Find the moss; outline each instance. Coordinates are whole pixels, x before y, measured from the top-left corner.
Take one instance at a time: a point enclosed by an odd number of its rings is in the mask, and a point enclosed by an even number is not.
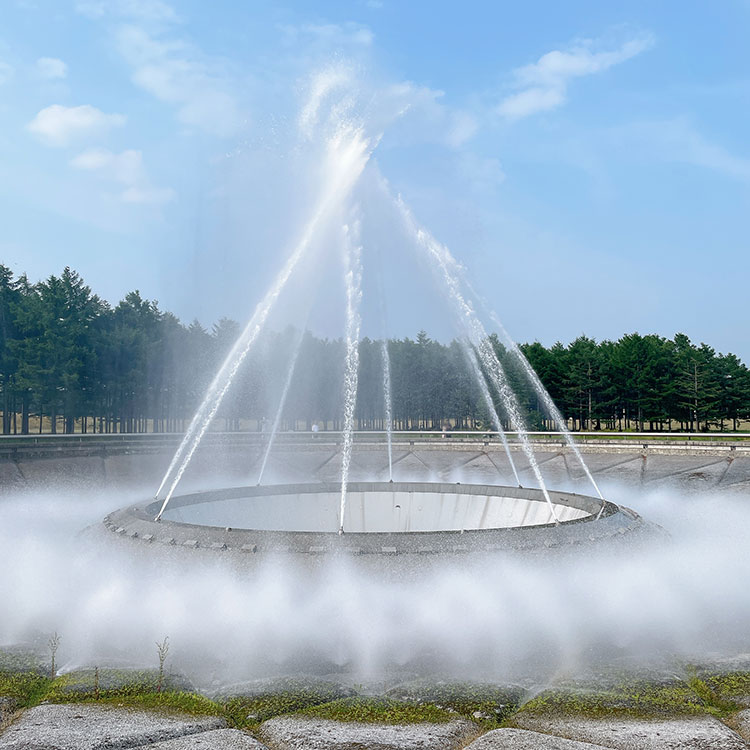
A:
[[[334,683],[318,680],[312,681],[308,679],[283,678],[269,683],[265,688],[250,695],[239,695],[226,698],[223,703],[227,715],[234,726],[256,725],[275,716],[297,712],[309,707],[331,702],[342,697],[342,688]]]
[[[51,680],[38,672],[26,671],[15,673],[0,672],[0,697],[11,699],[17,707],[22,708],[33,706],[43,699],[51,684]]]
[[[311,707],[299,712],[299,715],[337,721],[393,724],[434,723],[444,723],[456,719],[456,714],[429,703],[421,704],[408,703],[385,698],[373,698],[356,697],[340,699],[332,702]]]
[[[98,669],[84,669],[62,675],[53,682],[47,695],[48,700],[59,703],[83,700],[93,697],[103,699],[162,692],[188,692],[192,685],[186,680],[178,676],[165,675],[162,684],[162,691],[158,689],[159,675],[157,670],[140,670]]]
[[[480,683],[418,680],[393,689],[388,692],[389,697],[417,704],[429,703],[480,722],[487,730],[501,725],[503,721],[517,710],[525,694],[524,690],[517,686],[502,687]]]
[[[194,715],[201,716],[225,716],[225,710],[223,706],[209,699],[194,693],[179,692],[153,692],[127,695],[123,696],[109,696],[97,702],[111,705],[153,711]],[[91,702],[95,701],[94,697],[77,702]]]
[[[701,681],[716,695],[722,699],[745,698],[750,697],[750,672],[738,671],[718,674],[710,674],[702,673],[700,676]]]
[[[595,716],[626,715],[644,718],[655,718],[678,715],[717,714],[721,711],[696,691],[694,686],[678,680],[657,683],[638,681],[620,683],[608,689],[599,691],[569,690],[564,689],[545,691],[523,706],[521,710],[525,713],[583,715]]]

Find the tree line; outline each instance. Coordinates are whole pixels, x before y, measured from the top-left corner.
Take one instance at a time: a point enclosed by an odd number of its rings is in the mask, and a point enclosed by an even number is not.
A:
[[[56,433],[181,432],[197,408],[209,383],[241,330],[236,322],[223,318],[208,331],[196,321],[187,326],[135,290],[114,306],[99,298],[70,267],[36,284],[0,265],[0,402],[3,434]],[[750,371],[734,354],[720,354],[706,344],[695,345],[681,332],[672,338],[634,333],[613,341],[598,341],[582,336],[568,345],[546,347],[537,342],[520,347],[574,430],[682,430],[735,429],[750,416]],[[340,429],[342,421],[344,343],[339,339],[320,338],[291,329],[266,333],[259,341],[217,415],[216,429],[269,429],[286,390],[281,429]],[[414,338],[388,340],[393,424],[397,430],[490,429],[492,422],[461,342],[440,343],[422,331]],[[360,368],[356,416],[358,429],[384,429],[383,343],[366,338],[360,342]],[[513,355],[493,336],[493,345],[520,400],[529,428],[542,430],[555,429]]]

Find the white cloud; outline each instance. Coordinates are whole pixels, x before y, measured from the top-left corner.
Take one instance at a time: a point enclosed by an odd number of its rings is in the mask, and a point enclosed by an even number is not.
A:
[[[318,24],[286,25],[280,27],[285,37],[285,42],[290,46],[302,44],[311,44],[321,46],[327,50],[334,48],[369,47],[375,39],[372,31],[366,26],[353,22],[347,22],[339,24],[334,23]]]
[[[0,85],[7,83],[12,77],[14,73],[13,67],[6,63],[0,61]]]
[[[224,72],[218,64],[212,65],[188,45],[178,40],[159,40],[140,27],[129,25],[118,29],[117,42],[120,52],[133,69],[132,79],[134,83],[162,101],[176,106],[178,119],[183,123],[219,136],[233,135],[240,127],[243,119],[234,96],[230,93]]]
[[[153,204],[160,205],[172,201],[175,196],[174,191],[169,188],[143,187],[130,187],[123,191],[121,197],[123,202],[137,204]]]
[[[135,150],[127,150],[118,154],[105,149],[98,148],[84,151],[72,159],[70,163],[74,168],[98,173],[102,177],[113,181],[123,186],[120,196],[121,200],[127,203],[162,204],[170,201],[176,196],[171,188],[161,188],[151,185],[143,163],[142,152]]]
[[[43,57],[36,60],[36,70],[38,75],[43,78],[51,80],[62,79],[67,76],[67,64],[61,60],[56,58]]]
[[[36,135],[48,145],[58,147],[65,146],[79,137],[97,135],[113,127],[122,126],[125,122],[125,117],[120,114],[107,114],[90,105],[71,107],[55,104],[42,109],[27,126],[28,130]]]
[[[77,12],[90,18],[99,19],[109,15],[135,19],[147,22],[177,22],[179,18],[173,7],[162,0],[78,0],[74,6]]]
[[[118,155],[106,149],[97,148],[87,150],[74,157],[70,163],[73,167],[84,170],[105,172],[118,182],[128,185],[132,185],[144,179],[145,175],[142,160],[142,152],[134,150],[126,150]]]
[[[465,110],[450,107],[443,102],[444,92],[423,86],[418,86],[408,81],[386,87],[379,91],[376,98],[387,111],[392,111],[400,122],[395,125],[394,133],[389,132],[387,138],[391,141],[406,143],[431,142],[458,149],[467,143],[475,135],[479,128],[479,123],[475,114]]]
[[[625,146],[631,150],[634,143],[641,149],[646,148],[650,158],[666,161],[682,163],[704,168],[743,182],[750,183],[750,158],[734,154],[724,147],[710,140],[696,130],[686,118],[676,118],[669,120],[651,121],[634,123],[612,131],[619,146]]]
[[[641,35],[625,42],[618,49],[607,51],[594,51],[594,44],[590,41],[581,42],[567,51],[554,50],[544,55],[535,63],[514,70],[514,87],[519,90],[503,99],[497,109],[498,113],[509,119],[518,119],[538,112],[552,110],[562,105],[566,101],[568,84],[572,79],[601,72],[630,59],[653,46],[653,37],[649,35]]]

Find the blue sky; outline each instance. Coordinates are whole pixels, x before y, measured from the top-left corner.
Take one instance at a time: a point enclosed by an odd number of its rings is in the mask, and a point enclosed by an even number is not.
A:
[[[345,70],[371,117],[387,124],[374,157],[377,168],[426,226],[466,265],[468,276],[518,340],[567,341],[583,333],[602,340],[635,330],[672,336],[677,330],[750,361],[747,305],[750,264],[750,71],[748,47],[750,4],[745,0],[662,2],[395,3],[391,0],[352,2],[275,2],[131,0],[0,0],[0,260],[35,280],[74,266],[97,292],[114,302],[135,287],[187,321],[197,316],[207,326],[222,316],[245,319],[289,247],[285,230],[303,214],[297,195],[305,178],[289,166],[299,109],[319,71]],[[428,310],[398,294],[389,315],[392,335],[412,335],[421,326],[440,338],[446,332]]]

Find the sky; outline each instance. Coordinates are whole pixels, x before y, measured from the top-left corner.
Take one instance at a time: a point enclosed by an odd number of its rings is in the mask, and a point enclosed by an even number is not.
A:
[[[246,320],[289,254],[296,228],[303,224],[314,187],[310,157],[300,142],[300,123],[322,80],[350,100],[378,138],[369,166],[459,260],[472,284],[518,341],[567,342],[581,335],[610,340],[633,331],[666,335],[679,332],[750,361],[747,306],[750,265],[750,98],[750,2],[739,0],[529,2],[277,2],[226,0],[0,0],[0,261],[36,282],[71,265],[98,294],[114,304],[133,288],[187,322],[196,318],[208,327],[222,316]],[[394,284],[388,311],[388,335],[413,336],[421,327],[439,339],[451,334],[441,317],[440,294],[422,281],[385,214],[371,211],[381,218],[376,244],[392,247],[383,257]]]

